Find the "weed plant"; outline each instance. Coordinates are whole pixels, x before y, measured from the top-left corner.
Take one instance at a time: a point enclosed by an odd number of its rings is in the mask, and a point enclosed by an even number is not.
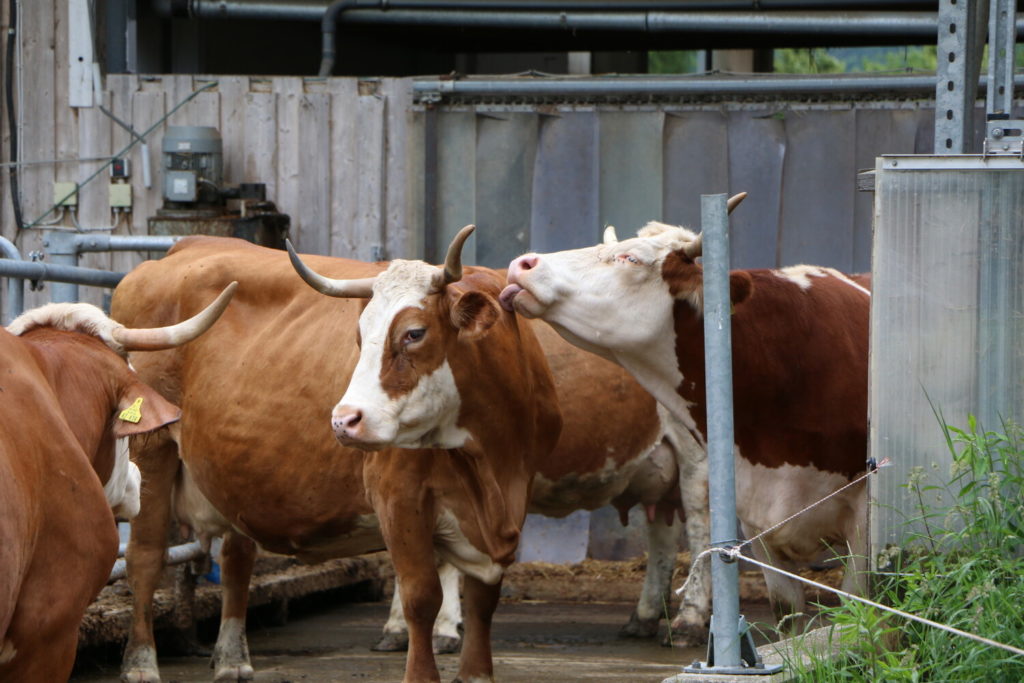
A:
[[[921,472],[914,472],[906,488],[918,503],[917,527],[925,529],[906,544],[907,551],[890,554],[892,571],[875,576],[874,597],[879,603],[1009,645],[1024,648],[1024,430],[1018,425],[1004,423],[1002,433],[981,431],[972,416],[966,430],[945,426],[946,442],[954,458],[950,481],[939,486],[925,485]],[[826,682],[837,681],[1024,682],[1024,657],[891,614],[853,600],[844,600],[839,607],[822,607],[822,615],[835,626],[834,635],[838,656],[831,658],[809,656],[803,663],[789,662],[789,667],[801,681]],[[926,492],[943,487],[954,502],[950,508],[934,509],[925,504]]]

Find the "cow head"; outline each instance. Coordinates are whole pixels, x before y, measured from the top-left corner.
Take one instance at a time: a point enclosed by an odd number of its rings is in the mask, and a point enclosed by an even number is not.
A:
[[[151,432],[180,419],[181,410],[139,379],[127,361],[129,351],[151,351],[177,347],[203,334],[223,314],[238,284],[233,282],[205,309],[188,320],[167,327],[140,329],[129,329],[109,318],[98,307],[82,303],[53,303],[28,311],[14,320],[6,329],[13,334],[52,350],[51,380],[67,421],[104,485],[106,497],[116,516],[129,519],[139,513],[141,477],[138,467],[128,459],[127,437]]]
[[[528,254],[511,261],[508,274],[508,284],[501,296],[502,306],[530,318],[541,318],[552,325],[572,343],[614,360],[622,353],[641,353],[657,340],[671,340],[673,333],[673,312],[675,301],[685,302],[699,314],[703,312],[703,289],[702,266],[695,261],[701,254],[701,237],[684,228],[652,222],[640,230],[637,237],[618,242],[611,226],[606,230],[603,245],[546,254]],[[732,285],[734,304],[744,300],[750,292],[749,278],[734,273]],[[729,199],[729,212],[747,195],[743,193]]]
[[[358,280],[332,280],[312,272],[288,245],[293,265],[306,282],[322,293],[339,297],[360,297],[369,299],[359,319],[360,356],[346,391],[332,411],[332,427],[341,444],[370,451],[393,446],[409,448],[460,448],[469,434],[457,425],[462,402],[447,355],[460,343],[485,335],[502,314],[495,298],[467,286],[462,281],[461,248],[475,226],[465,226],[453,240],[443,268],[417,261],[395,260],[377,277]]]

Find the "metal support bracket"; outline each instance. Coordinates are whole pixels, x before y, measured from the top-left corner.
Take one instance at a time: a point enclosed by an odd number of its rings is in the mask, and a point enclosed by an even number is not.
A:
[[[705,674],[744,675],[768,675],[781,671],[783,667],[779,665],[765,665],[754,644],[750,627],[743,616],[739,615],[738,630],[740,641],[740,651],[741,667],[730,666],[716,667],[714,660],[714,626],[715,614],[711,618],[712,623],[707,652],[706,662],[694,661],[692,665],[683,669],[684,673]]]
[[[1014,83],[1013,79],[1016,30],[1016,0],[990,0],[989,30],[989,54],[988,85],[986,101],[986,134],[982,152],[983,156],[998,155],[1015,155],[1024,160],[1024,120],[1012,118]]]

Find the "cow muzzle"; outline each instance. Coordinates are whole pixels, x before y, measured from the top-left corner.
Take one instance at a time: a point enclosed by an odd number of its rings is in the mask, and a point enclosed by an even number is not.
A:
[[[378,450],[386,445],[387,440],[382,438],[370,427],[364,411],[356,406],[340,405],[334,409],[331,422],[336,438],[343,446],[367,450]]]

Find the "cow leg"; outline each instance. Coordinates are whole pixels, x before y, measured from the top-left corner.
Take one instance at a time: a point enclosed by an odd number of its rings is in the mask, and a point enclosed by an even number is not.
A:
[[[431,563],[413,562],[408,566],[397,557],[393,551],[393,556],[396,572],[401,577],[402,593],[402,607],[408,626],[409,640],[404,683],[417,683],[421,681],[441,681],[432,650],[432,627],[443,600],[440,581]]]
[[[493,681],[493,667],[491,647],[491,627],[494,612],[500,596],[501,580],[491,586],[469,575],[466,575],[464,588],[466,601],[465,620],[465,639],[460,660],[459,674],[455,682],[468,683],[480,683]]]
[[[222,597],[222,613],[220,627],[211,664],[215,672],[214,680],[232,682],[253,680],[254,674],[250,661],[246,635],[246,615],[249,587],[256,554],[255,542],[238,532],[231,531],[224,535],[220,556]]]
[[[127,574],[132,596],[132,618],[131,629],[122,662],[121,679],[128,683],[159,683],[160,678],[153,632],[153,597],[163,571],[171,509],[171,494],[179,466],[177,445],[166,433],[156,433],[145,437],[133,437],[132,446],[142,477],[140,514],[132,520],[131,535],[126,555]]]
[[[772,610],[782,629],[794,633],[800,632],[806,622],[804,589],[800,583],[769,569],[762,569]],[[784,563],[773,560],[770,550],[761,539],[750,544],[751,551],[755,559],[791,571],[796,568]]]
[[[459,596],[459,572],[452,564],[442,563],[438,568],[443,595],[441,608],[433,628],[432,646],[435,654],[445,654],[457,652],[461,644],[461,638],[458,628],[462,620]],[[382,638],[371,649],[375,651],[405,651],[408,647],[408,627],[404,617],[401,601],[400,584],[396,577],[395,588],[388,620],[384,626]]]
[[[669,589],[675,563],[680,525],[674,523],[668,524],[659,516],[652,522],[647,522],[648,550],[647,565],[645,579],[639,601],[629,621],[620,631],[620,636],[626,637],[649,638],[656,636],[661,617],[668,615],[671,601]]]
[[[679,472],[679,487],[690,556],[690,565],[679,609],[671,623],[665,644],[682,645],[695,645],[707,642],[711,610],[711,580],[710,563],[707,558],[698,561],[699,554],[710,546],[710,529],[708,487],[708,464],[706,451],[678,421],[667,416],[667,411],[660,410],[663,420],[667,419],[669,427],[665,435],[675,451]]]

